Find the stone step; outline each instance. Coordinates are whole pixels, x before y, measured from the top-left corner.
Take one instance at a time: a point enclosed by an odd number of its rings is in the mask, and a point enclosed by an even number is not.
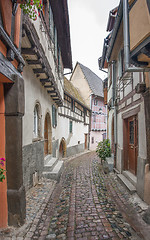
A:
[[[110,156],[112,157],[108,157],[107,156],[106,161],[108,165],[109,170],[110,172],[113,171],[114,165],[114,156]]]
[[[123,171],[122,174],[135,186],[136,189],[137,181],[137,177],[130,172],[128,171]]]
[[[52,170],[48,172],[47,170],[47,172],[43,172],[43,177],[50,179],[57,180],[58,181],[62,172],[64,163],[63,161],[59,160]]]
[[[47,172],[51,171],[55,166],[57,164],[58,160],[58,159],[53,157],[51,158],[50,158],[48,162],[44,165],[44,171]]]
[[[128,189],[131,194],[132,194],[136,192],[136,189],[134,185],[122,174],[118,174],[117,176],[119,181],[124,184],[127,189]]]
[[[52,157],[53,156],[49,154],[45,156],[44,161],[44,165],[45,165],[49,162]]]

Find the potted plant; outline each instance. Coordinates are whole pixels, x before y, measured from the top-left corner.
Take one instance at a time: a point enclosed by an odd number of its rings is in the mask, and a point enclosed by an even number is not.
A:
[[[18,3],[20,3],[20,7],[23,11],[24,14],[28,14],[29,18],[35,21],[40,14],[40,12],[38,11],[42,10],[42,0],[17,0]]]
[[[101,160],[101,162],[103,166],[104,172],[107,173],[109,172],[108,163],[107,165],[106,158],[111,156],[110,140],[108,139],[104,139],[104,140],[98,143],[96,150],[96,152],[98,156]]]
[[[0,158],[0,183],[1,181],[2,183],[5,178],[4,172],[7,170],[4,170],[1,166],[4,166],[4,163],[5,159],[4,158]]]

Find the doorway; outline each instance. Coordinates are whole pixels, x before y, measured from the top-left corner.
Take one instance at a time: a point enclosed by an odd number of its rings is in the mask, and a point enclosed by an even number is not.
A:
[[[64,138],[63,137],[60,143],[59,152],[59,157],[62,158],[66,157],[66,142]]]
[[[49,113],[47,113],[45,118],[44,131],[44,152],[45,156],[52,153],[52,135],[51,122]]]
[[[137,164],[138,146],[138,120],[137,115],[130,117],[125,120],[124,121],[124,164],[125,170],[127,170],[131,172],[132,174],[136,175],[137,173]]]
[[[87,134],[85,134],[85,149],[87,149],[87,141],[88,137],[87,139]]]

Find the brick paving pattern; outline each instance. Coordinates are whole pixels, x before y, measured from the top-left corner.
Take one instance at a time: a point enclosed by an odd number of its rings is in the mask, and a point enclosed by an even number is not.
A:
[[[145,223],[142,219],[142,211],[139,206],[130,202],[130,195],[126,189],[120,184],[113,173],[105,174],[95,153],[94,152],[82,155],[75,158],[70,161],[66,162],[64,171],[58,184],[47,182],[43,183],[43,186],[38,186],[29,192],[27,198],[28,202],[27,209],[27,220],[28,224],[20,231],[13,231],[4,235],[0,235],[0,239],[27,240],[31,239],[48,240],[54,239],[57,240],[93,240],[99,239],[100,240],[108,239],[107,240],[127,239],[136,240],[150,240],[150,226]]]

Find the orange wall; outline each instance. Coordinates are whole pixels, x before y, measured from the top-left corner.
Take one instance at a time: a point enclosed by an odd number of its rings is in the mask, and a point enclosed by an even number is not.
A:
[[[21,9],[22,8],[18,7],[17,12],[15,18],[15,31],[14,40],[14,44],[15,44],[18,49],[19,47],[20,33],[20,29],[21,25],[20,27],[21,21]]]
[[[12,8],[12,1],[10,0],[0,0],[0,4],[1,12],[3,20],[4,28],[8,35],[10,36],[11,34],[11,24]]]
[[[5,156],[5,114],[4,116],[5,111],[4,94],[3,85],[4,84],[0,83],[0,158],[2,158],[2,157],[6,159]],[[0,181],[0,228],[4,228],[7,227],[7,223],[8,219],[7,218],[8,214],[7,205],[7,183],[6,179],[1,183]],[[4,166],[4,169],[6,169],[6,166]]]
[[[137,1],[132,8],[129,15],[130,27],[130,47],[131,51],[137,47],[141,42],[149,36],[150,36],[150,16],[146,0],[137,0]]]

